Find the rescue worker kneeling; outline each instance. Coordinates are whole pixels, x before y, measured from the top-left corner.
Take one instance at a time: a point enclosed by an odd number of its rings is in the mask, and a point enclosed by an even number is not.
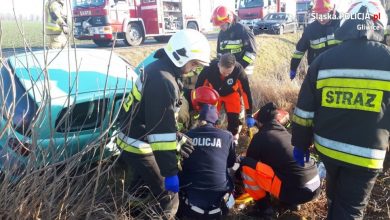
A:
[[[320,193],[320,180],[316,166],[313,159],[311,163],[306,163],[304,167],[299,166],[295,161],[293,155],[293,146],[291,146],[291,134],[276,120],[277,112],[277,108],[275,104],[271,102],[263,106],[260,110],[256,119],[261,129],[253,138],[249,146],[246,157],[241,161],[242,175],[244,183],[245,191],[252,196],[257,203],[257,208],[260,214],[269,208],[269,194],[288,207],[293,207],[299,204],[305,203],[315,198]]]
[[[181,189],[180,204],[178,213],[178,217],[195,218],[218,219],[227,214],[228,209],[227,204],[228,200],[233,206],[233,198],[231,194],[233,187],[233,183],[227,173],[227,169],[232,167],[236,161],[236,156],[233,144],[233,135],[229,132],[216,128],[215,124],[218,119],[218,115],[217,108],[212,105],[204,104],[200,111],[199,120],[201,121],[200,126],[189,131],[186,135],[193,140],[194,150],[191,155],[183,160],[182,171],[179,176],[180,177]]]

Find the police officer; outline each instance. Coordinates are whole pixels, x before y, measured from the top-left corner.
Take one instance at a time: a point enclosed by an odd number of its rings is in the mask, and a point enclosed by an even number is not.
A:
[[[196,219],[218,219],[223,215],[227,215],[226,203],[233,188],[233,184],[227,173],[227,169],[233,166],[236,161],[236,157],[233,145],[233,138],[230,132],[216,128],[215,124],[218,119],[218,112],[215,106],[207,104],[203,104],[201,108],[199,118],[200,122],[200,126],[186,133],[188,137],[192,138],[194,150],[190,156],[183,160],[183,169],[180,175],[181,188],[183,192],[180,205],[180,212],[181,217],[190,217]]]
[[[160,214],[172,219],[176,213],[178,205],[178,193],[179,189],[177,149],[181,147],[191,148],[191,142],[183,135],[177,134],[176,119],[180,106],[182,85],[180,80],[182,75],[201,65],[209,65],[210,48],[206,37],[199,32],[191,29],[176,32],[164,48],[156,52],[155,56],[157,60],[147,65],[124,103],[120,116],[120,129],[116,143],[122,150],[120,158],[122,162],[126,164],[126,168],[134,170],[134,178],[140,177],[158,200],[162,210]]]
[[[218,105],[219,110],[224,106],[227,114],[228,122],[228,129],[233,135],[237,145],[241,121],[240,123],[240,114],[242,105],[241,102],[241,98],[242,98],[246,112],[247,118],[247,123],[248,127],[253,127],[255,122],[252,116],[252,98],[247,75],[246,75],[243,67],[236,60],[234,55],[229,53],[221,55],[219,62],[218,60],[213,61],[210,66],[203,69],[197,80],[196,87],[203,86],[208,86],[214,89],[219,93],[220,97]]]
[[[66,10],[64,0],[48,0],[45,6],[45,11],[46,23],[45,21],[46,34],[49,38],[49,49],[59,49],[64,48],[67,42],[68,26],[67,21]]]
[[[351,6],[349,13],[369,15],[370,19],[346,19],[341,22],[341,26],[335,33],[336,39],[343,40],[342,44],[322,54],[311,64],[300,91],[297,105],[293,115],[292,140],[296,161],[303,165],[308,159],[309,149],[313,139],[315,147],[327,171],[326,191],[328,199],[328,219],[363,219],[364,211],[378,174],[382,169],[386,153],[389,146],[390,118],[390,48],[380,43],[387,23],[387,17],[379,1],[355,1]]]
[[[225,6],[218,6],[214,11],[211,19],[214,26],[219,26],[221,31],[219,33],[217,43],[217,52],[218,56],[227,53],[231,53],[235,55],[237,61],[244,67],[246,74],[251,75],[254,69],[253,63],[256,57],[256,44],[253,33],[248,27],[237,22],[237,19],[233,12]]]
[[[289,208],[295,208],[300,204],[310,201],[316,197],[320,191],[320,181],[315,162],[307,163],[304,168],[295,163],[293,155],[293,147],[291,144],[291,135],[280,123],[277,119],[278,117],[278,111],[276,105],[271,102],[263,106],[257,115],[257,120],[260,130],[253,138],[248,148],[245,159],[241,163],[245,190],[256,200],[256,208],[253,214],[271,214],[269,207],[269,195],[272,195]]]
[[[296,75],[298,67],[306,51],[308,51],[307,59],[309,66],[315,58],[328,49],[337,45],[341,43],[341,41],[335,39],[334,34],[335,31],[339,26],[340,21],[338,17],[338,13],[334,10],[334,5],[331,0],[316,0],[314,6],[312,15],[316,16],[316,20],[308,25],[304,31],[301,37],[296,46],[296,49],[292,57],[290,67],[290,80],[294,79]]]

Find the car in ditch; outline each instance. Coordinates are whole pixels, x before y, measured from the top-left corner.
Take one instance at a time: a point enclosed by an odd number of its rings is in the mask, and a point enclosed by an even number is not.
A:
[[[21,174],[27,165],[34,167],[40,167],[62,161],[81,152],[84,156],[90,153],[97,157],[96,150],[103,146],[104,155],[110,155],[117,151],[116,147],[108,142],[112,139],[108,134],[113,123],[127,94],[131,91],[133,84],[138,76],[133,70],[130,64],[119,56],[108,51],[89,49],[73,49],[38,51],[11,56],[2,63],[0,77],[0,170],[5,173]],[[88,145],[90,150],[85,150]]]
[[[263,33],[273,34],[277,34],[281,35],[288,32],[293,32],[294,34],[297,30],[298,25],[297,21],[293,15],[292,14],[284,13],[269,13],[261,20],[256,23],[253,27],[253,33],[256,35]]]

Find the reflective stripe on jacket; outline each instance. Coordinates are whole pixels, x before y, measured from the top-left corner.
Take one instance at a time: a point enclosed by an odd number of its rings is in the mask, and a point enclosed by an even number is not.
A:
[[[45,7],[45,11],[46,21],[45,26],[47,35],[48,34],[61,34],[62,30],[62,29],[61,25],[66,24],[66,21],[62,18],[66,16],[65,15],[64,9],[62,4],[54,0],[50,0],[46,3]]]
[[[231,53],[235,55],[237,61],[245,68],[254,62],[256,55],[256,43],[252,31],[247,27],[239,23],[234,23],[225,31],[220,31],[217,42],[217,54]],[[253,72],[249,70],[249,75]]]
[[[387,147],[389,146],[390,118],[390,61],[390,49],[379,42],[371,41],[362,38],[344,41],[341,45],[326,52],[313,62],[302,85],[296,108],[293,115],[292,145],[305,149],[309,147],[314,139],[315,146],[319,153],[336,161],[353,166],[375,169],[382,169]]]
[[[117,142],[120,148],[129,152],[142,155],[153,154],[156,158],[162,176],[169,176],[176,175],[178,171],[176,154],[177,150],[176,131],[176,117],[180,107],[181,91],[182,89],[180,79],[181,70],[175,66],[169,59],[163,49],[156,51],[155,57],[158,59],[146,66],[143,74],[133,87],[131,94],[126,98],[119,116],[120,130],[124,136],[119,135]]]
[[[336,40],[334,36],[334,31],[338,28],[339,24],[339,20],[333,20],[328,24],[322,25],[317,21],[312,22],[305,30],[297,44],[296,49],[292,56],[291,62],[290,69],[296,71],[306,51],[308,51],[307,59],[308,61],[308,66],[312,63],[315,58],[328,49],[341,43],[341,41]]]
[[[242,174],[245,191],[249,194],[256,200],[261,199],[265,197],[267,192],[268,192],[275,197],[279,198],[280,191],[281,189],[282,183],[278,176],[276,176],[272,168],[266,164],[260,162],[256,162],[256,160],[246,157],[242,162]]]

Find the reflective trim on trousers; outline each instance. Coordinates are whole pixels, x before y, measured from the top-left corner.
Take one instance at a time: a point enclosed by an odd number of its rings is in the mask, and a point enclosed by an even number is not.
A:
[[[313,192],[319,188],[321,184],[320,178],[318,174],[310,180],[306,183],[305,183],[304,187],[305,187],[309,189]]]
[[[206,212],[206,211],[201,208],[198,207],[190,203],[186,197],[185,202],[185,204],[189,206],[191,210],[192,210],[197,213],[201,214],[205,214],[206,213],[210,215],[216,214],[222,211],[220,208],[216,208]]]

